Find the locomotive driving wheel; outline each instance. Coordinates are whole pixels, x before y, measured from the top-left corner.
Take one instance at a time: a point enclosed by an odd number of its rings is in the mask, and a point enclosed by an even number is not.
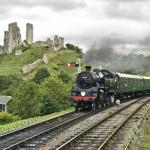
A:
[[[79,109],[77,104],[75,107],[75,108],[76,113]]]
[[[96,109],[96,105],[95,101],[90,101],[92,102],[89,102],[88,106],[89,110],[95,111]]]

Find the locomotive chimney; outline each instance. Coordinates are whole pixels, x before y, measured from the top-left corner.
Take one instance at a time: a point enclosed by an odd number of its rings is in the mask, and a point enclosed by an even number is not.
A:
[[[85,66],[86,71],[91,71],[92,67],[90,66]]]

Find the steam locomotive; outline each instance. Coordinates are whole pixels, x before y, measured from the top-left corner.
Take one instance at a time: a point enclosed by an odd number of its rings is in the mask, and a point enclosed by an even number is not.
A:
[[[75,103],[75,108],[77,112],[79,109],[83,109],[83,110],[87,109],[94,110],[103,107],[113,105],[115,104],[117,100],[121,101],[119,102],[126,101],[127,98],[132,97],[143,95],[150,94],[150,77],[149,77],[134,75],[119,73],[114,73],[108,70],[92,69],[91,66],[86,66],[86,70],[78,74],[76,81],[76,86],[72,88],[71,98],[72,98]]]

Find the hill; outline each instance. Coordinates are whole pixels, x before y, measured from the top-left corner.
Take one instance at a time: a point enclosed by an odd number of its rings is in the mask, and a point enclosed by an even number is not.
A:
[[[65,49],[57,51],[51,50],[47,48],[42,47],[36,48],[32,48],[30,47],[24,51],[21,55],[15,55],[15,51],[10,54],[0,55],[0,83],[1,81],[0,88],[0,95],[6,95],[13,96],[7,107],[9,113],[19,116],[21,118],[28,118],[43,115],[49,114],[54,112],[70,108],[72,106],[72,102],[70,99],[71,88],[74,82],[74,78],[73,74],[77,72],[77,68],[69,68],[64,65],[68,63],[76,62],[76,60],[80,58],[82,59],[82,55],[81,51]],[[32,64],[39,59],[43,61],[43,54],[49,59],[48,63],[42,63],[36,66],[36,69],[31,72],[27,74],[23,74],[23,67],[27,65]]]
[[[73,50],[70,50],[66,49],[58,51],[50,50],[47,48],[42,47],[38,48],[30,48],[24,52],[20,55],[16,56],[14,52],[10,54],[8,54],[0,55],[0,75],[8,75],[17,74],[22,75],[22,72],[23,66],[27,65],[31,63],[32,63],[38,59],[39,59],[43,58],[43,54],[45,54],[46,53],[49,59],[49,63],[47,64],[43,64],[39,65],[39,68],[44,67],[48,68],[49,71],[53,74],[57,74],[61,69],[65,70],[67,69],[67,71],[72,73],[76,70],[74,69],[69,69],[65,68],[64,65],[64,64],[72,62],[77,62],[75,61],[79,58],[81,58],[81,54]],[[32,72],[30,75],[32,76],[35,72]]]

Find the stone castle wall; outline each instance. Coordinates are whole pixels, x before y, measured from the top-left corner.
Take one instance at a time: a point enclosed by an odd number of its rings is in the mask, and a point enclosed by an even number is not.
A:
[[[42,47],[40,46],[45,47],[49,47],[49,49],[58,50],[62,49],[63,47],[64,49],[64,38],[62,37],[57,36],[59,35],[55,35],[53,40],[52,41],[49,37],[46,41],[37,41],[35,42],[30,46],[35,47]]]

